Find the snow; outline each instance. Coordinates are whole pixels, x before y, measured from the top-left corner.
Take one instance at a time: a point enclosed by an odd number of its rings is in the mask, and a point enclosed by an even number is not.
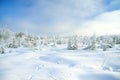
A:
[[[109,51],[95,50],[80,50],[82,49],[74,50],[68,50],[63,46],[60,46],[52,48],[50,47],[48,48],[44,47],[43,49],[39,50],[35,50],[27,48],[19,47],[21,48],[11,49],[13,48],[7,49],[6,54],[0,54],[0,80],[120,80],[120,51],[117,45],[113,48],[108,50]],[[8,52],[11,51],[11,53]]]

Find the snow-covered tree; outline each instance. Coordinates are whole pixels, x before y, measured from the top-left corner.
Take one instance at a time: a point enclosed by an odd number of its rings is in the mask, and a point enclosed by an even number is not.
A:
[[[114,46],[113,37],[111,36],[105,35],[107,36],[103,36],[102,39],[101,48],[102,46],[103,51],[105,51],[109,48],[112,48]]]
[[[1,28],[0,31],[0,41],[2,39],[6,41],[7,40],[11,37],[13,36],[13,32],[6,28]]]
[[[72,36],[74,37],[70,37],[68,41],[68,44],[67,49],[70,50],[74,50],[78,49],[78,45],[77,36]]]
[[[85,50],[90,49],[91,50],[95,50],[96,46],[96,35],[95,34],[91,37],[89,37],[91,38],[86,41],[90,40],[89,41],[88,46],[83,49]]]
[[[0,53],[3,54],[5,53],[5,51],[4,47],[0,47]]]

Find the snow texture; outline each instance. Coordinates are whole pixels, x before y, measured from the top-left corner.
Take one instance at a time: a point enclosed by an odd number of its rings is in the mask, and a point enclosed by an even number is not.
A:
[[[120,80],[120,51],[117,46],[106,51],[98,50],[79,50],[81,49],[75,50],[67,50],[65,47],[61,46],[63,47],[58,46],[60,47],[51,48],[47,48],[40,50],[32,50],[28,48],[18,47],[20,48],[13,49],[11,48],[7,49],[7,51],[8,53],[11,49],[12,51],[11,53],[1,54],[0,57],[0,80]]]

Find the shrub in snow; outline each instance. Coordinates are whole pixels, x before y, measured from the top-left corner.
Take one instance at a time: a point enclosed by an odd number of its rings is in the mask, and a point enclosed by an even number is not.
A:
[[[68,45],[67,49],[70,50],[74,50],[78,49],[77,37],[75,36],[71,38],[70,37],[68,41]]]
[[[115,41],[113,37],[111,36],[105,35],[107,36],[103,36],[102,39],[101,48],[104,50],[102,51],[106,51],[108,48],[112,48],[113,47],[115,43],[113,42]]]
[[[63,41],[59,40],[58,39],[57,44],[62,44],[62,42]]]
[[[91,50],[95,50],[96,46],[96,36],[94,35],[89,39],[90,41],[90,42],[88,46],[83,49],[85,50],[90,49]]]
[[[116,36],[115,37],[115,42],[116,44],[120,44],[120,36],[118,35]]]
[[[22,38],[24,34],[25,33],[20,32],[18,34],[17,32],[15,36],[18,38]]]
[[[2,28],[1,30],[0,28],[0,40],[3,39],[5,41],[9,39],[13,36],[13,32],[6,28]]]
[[[17,33],[16,32],[15,36],[18,43],[19,48],[22,44],[21,43],[23,39],[23,37],[25,34],[21,32]]]
[[[103,51],[105,51],[109,48],[112,48],[112,45],[110,44],[103,43],[102,46]]]
[[[0,49],[0,53],[3,54],[5,53],[5,50],[2,46]]]
[[[9,48],[18,48],[18,45],[10,43],[8,47]]]
[[[107,45],[105,44],[102,45],[103,51],[106,51],[107,49]]]
[[[19,46],[19,45],[16,39],[12,39],[12,41],[8,44],[8,48],[18,48]]]

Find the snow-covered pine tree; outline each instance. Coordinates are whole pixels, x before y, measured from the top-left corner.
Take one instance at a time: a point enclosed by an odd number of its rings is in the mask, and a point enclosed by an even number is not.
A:
[[[116,44],[120,44],[120,35],[117,35],[115,39],[116,39]]]
[[[0,47],[0,53],[3,54],[5,53],[5,51],[4,47]]]
[[[22,38],[23,40],[24,33],[20,32],[19,32],[15,34],[15,36],[18,42],[18,45],[19,47],[23,45],[21,44],[22,42]]]
[[[112,48],[114,45],[113,37],[111,36],[106,35],[102,37],[102,44],[101,44],[103,51],[105,51],[109,48]]]
[[[12,39],[13,37],[14,39],[14,33],[8,29],[6,28],[1,28],[0,31],[0,44],[3,48],[4,46],[4,49],[8,47],[10,42]]]
[[[70,37],[68,41],[68,44],[67,49],[70,50],[74,50],[78,49],[78,45],[77,36],[72,36],[74,37]]]
[[[91,37],[90,37],[89,41],[87,42],[89,42],[87,47],[84,48],[84,50],[90,49],[91,50],[95,50],[96,46],[96,35],[95,34]]]
[[[2,38],[5,42],[13,36],[13,32],[6,28],[1,28],[0,31],[0,41]]]

